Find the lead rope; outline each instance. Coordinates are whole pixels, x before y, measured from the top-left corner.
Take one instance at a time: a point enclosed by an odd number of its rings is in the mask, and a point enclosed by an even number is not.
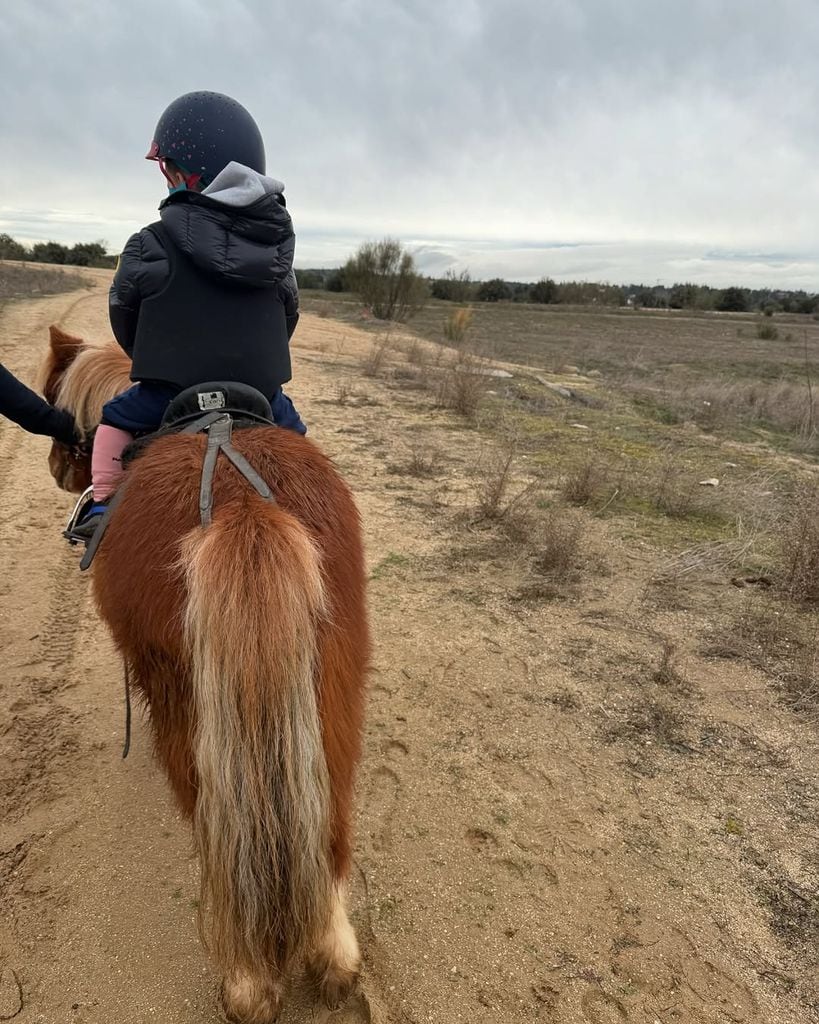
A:
[[[130,675],[128,663],[124,660],[123,664],[124,672],[125,700],[125,739],[122,757],[123,759],[127,758],[130,749],[131,727],[131,709],[130,686]]]

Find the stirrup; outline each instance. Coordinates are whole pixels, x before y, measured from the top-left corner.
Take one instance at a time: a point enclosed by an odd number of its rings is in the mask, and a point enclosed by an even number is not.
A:
[[[87,511],[94,503],[92,486],[89,486],[79,497],[63,532],[63,535],[73,547],[83,540],[73,536],[73,531],[85,515]]]

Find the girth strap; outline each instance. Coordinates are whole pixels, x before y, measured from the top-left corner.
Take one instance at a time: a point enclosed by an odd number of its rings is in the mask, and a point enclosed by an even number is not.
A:
[[[241,454],[233,446],[231,442],[233,421],[229,414],[220,415],[206,427],[208,439],[200,484],[199,508],[202,525],[207,527],[212,521],[213,495],[212,489],[214,472],[220,450],[264,500],[273,501],[273,495],[268,485]]]

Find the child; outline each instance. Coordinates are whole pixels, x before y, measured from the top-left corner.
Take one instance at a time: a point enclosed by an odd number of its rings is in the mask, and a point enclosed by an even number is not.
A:
[[[121,454],[135,434],[156,430],[171,399],[186,387],[214,380],[237,381],[253,386],[270,399],[275,423],[304,434],[307,430],[281,386],[291,378],[289,341],[298,320],[298,295],[293,267],[295,238],[282,193],[284,184],[265,175],[265,148],[256,122],[238,102],[216,92],[193,92],[176,99],[161,116],[147,158],[158,161],[170,193],[160,206],[160,220],[130,238],[120,258],[109,296],[110,322],[117,341],[132,359],[131,379],[139,383],[107,403],[95,438],[92,459],[93,504],[72,534],[79,539],[90,539],[122,475]]]

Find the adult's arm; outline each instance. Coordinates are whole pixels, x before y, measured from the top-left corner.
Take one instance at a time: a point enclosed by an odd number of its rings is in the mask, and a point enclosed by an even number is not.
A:
[[[70,445],[77,441],[77,432],[73,417],[66,411],[55,408],[20,381],[7,368],[0,364],[0,414],[10,419],[28,432],[53,437],[65,444]]]

